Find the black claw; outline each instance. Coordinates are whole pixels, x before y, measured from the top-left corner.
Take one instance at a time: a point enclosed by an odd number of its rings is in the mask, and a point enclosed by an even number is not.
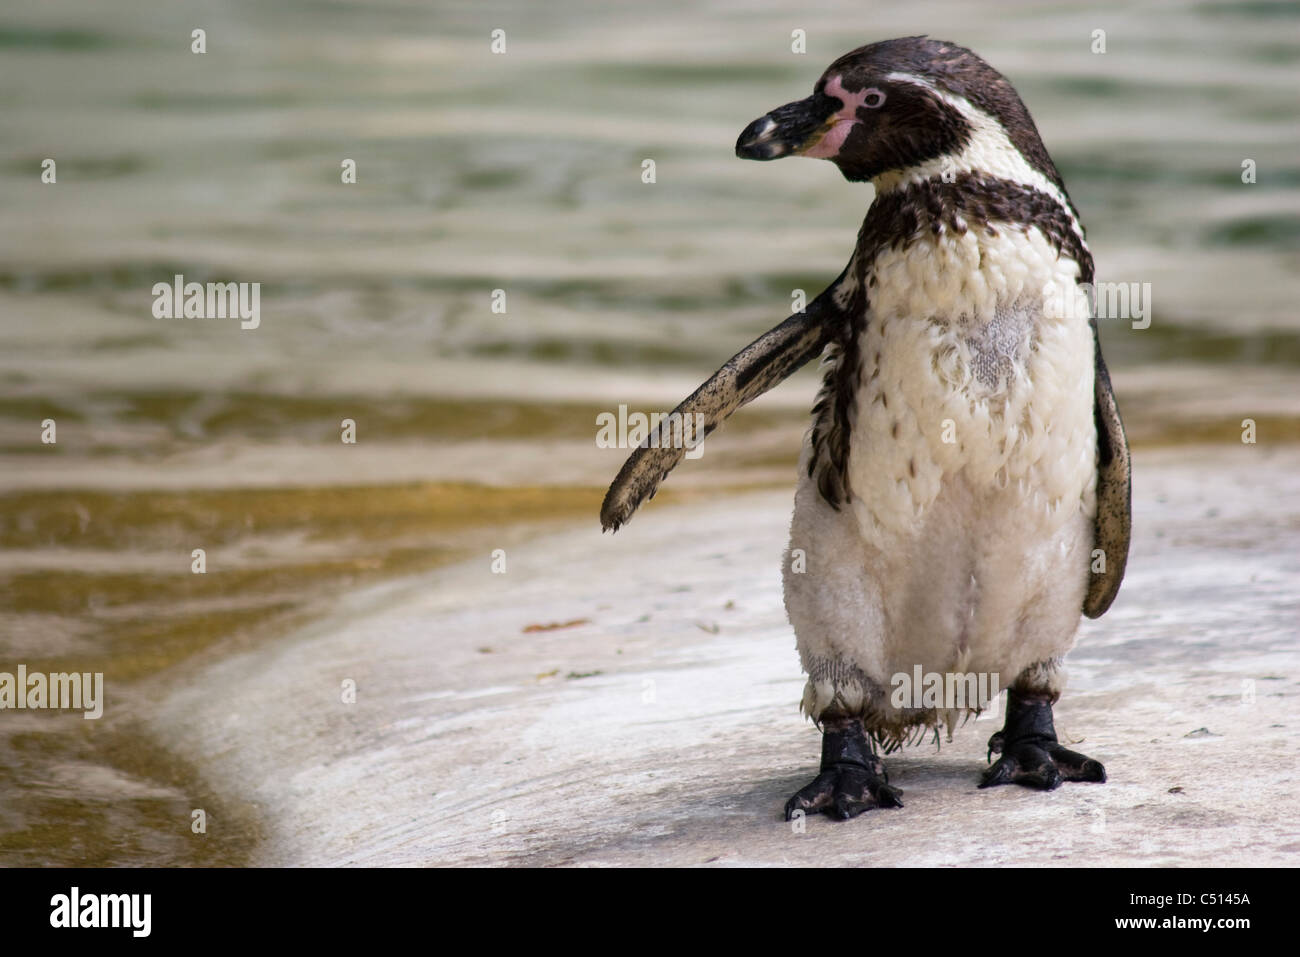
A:
[[[1001,754],[1004,746],[1005,737],[1002,730],[993,734],[990,738],[988,744],[988,752],[986,758],[986,762],[991,762],[993,753]]]
[[[1009,758],[1000,758],[998,762],[992,765],[983,772],[980,788],[986,788],[1010,782],[1014,779],[1015,767],[1014,761]]]
[[[830,805],[834,797],[838,775],[833,771],[823,771],[811,782],[789,799],[785,806],[785,820],[791,820],[795,811],[800,810],[806,813],[817,813]]]
[[[879,807],[903,807],[902,796],[904,792],[900,789],[886,785],[882,785],[873,795]]]
[[[1042,763],[1022,773],[1017,782],[1036,789],[1045,790],[1055,790],[1063,781],[1060,771],[1046,754],[1042,753]]]
[[[842,793],[836,795],[834,806],[834,817],[843,820],[849,820],[867,810],[871,805]]]
[[[1104,783],[1106,779],[1105,769],[1101,763],[1077,752],[1071,751],[1059,745],[1048,749],[1052,759],[1066,780]]]

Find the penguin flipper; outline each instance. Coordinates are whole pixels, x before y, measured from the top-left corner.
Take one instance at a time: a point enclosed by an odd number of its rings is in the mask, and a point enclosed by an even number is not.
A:
[[[831,296],[835,283],[811,302],[803,313],[794,314],[740,351],[676,408],[670,417],[630,455],[609,488],[601,507],[602,530],[616,530],[628,521],[640,504],[655,493],[659,484],[681,460],[688,449],[685,442],[671,442],[672,423],[703,422],[702,434],[697,431],[694,441],[699,442],[740,407],[775,387],[820,353],[833,334],[832,320],[839,316]],[[651,440],[661,437],[658,447],[650,447]],[[702,414],[703,419],[687,418]]]
[[[1095,318],[1092,322],[1095,346],[1094,412],[1098,439],[1098,474],[1094,550],[1101,550],[1103,561],[1100,572],[1092,572],[1082,611],[1088,618],[1098,618],[1110,607],[1120,587],[1126,565],[1131,535],[1131,485],[1130,456],[1124,429],[1101,351]]]

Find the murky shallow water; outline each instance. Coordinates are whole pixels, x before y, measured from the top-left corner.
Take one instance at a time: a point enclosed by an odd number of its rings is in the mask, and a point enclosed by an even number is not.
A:
[[[240,862],[257,839],[256,809],[223,805],[221,785],[140,735],[134,715],[196,659],[277,635],[338,589],[481,552],[512,529],[591,515],[620,454],[592,454],[593,414],[627,400],[669,404],[742,344],[786,315],[793,287],[815,293],[845,262],[871,191],[814,162],[743,164],[731,156],[735,135],[753,116],[803,93],[833,56],[876,38],[927,31],[970,45],[1011,76],[1029,105],[1087,223],[1101,278],[1152,283],[1154,314],[1149,330],[1108,323],[1105,342],[1137,440],[1231,442],[1248,414],[1270,442],[1299,439],[1300,163],[1296,100],[1300,18],[1291,4],[1227,3],[1133,11],[1127,5],[913,4],[870,11],[848,1],[807,12],[774,2],[632,5],[377,2],[26,2],[0,13],[0,200],[7,225],[0,240],[0,665],[104,671],[114,706],[99,723],[62,714],[0,713],[0,861],[11,863]],[[729,465],[726,482],[763,481],[793,458],[811,371],[727,428],[750,443]],[[154,320],[150,287],[180,272],[190,281],[262,282],[261,326],[244,332],[231,320]],[[202,805],[227,824],[202,841],[189,834],[189,810]],[[190,574],[192,549],[207,549],[208,574]],[[807,56],[788,51],[794,28],[808,31]],[[488,34],[507,30],[507,54],[491,55]],[[207,30],[208,53],[188,52],[195,27]],[[339,442],[343,418],[357,422],[358,444]],[[57,421],[57,445],[39,442],[43,419]],[[57,183],[39,182],[44,158],[56,159]],[[657,160],[657,183],[639,181],[645,157]],[[1257,162],[1258,183],[1241,183],[1242,160]],[[506,314],[490,311],[490,291],[507,292]],[[1089,52],[1096,28],[1107,30],[1107,53]],[[356,160],[357,183],[339,181],[343,160]]]

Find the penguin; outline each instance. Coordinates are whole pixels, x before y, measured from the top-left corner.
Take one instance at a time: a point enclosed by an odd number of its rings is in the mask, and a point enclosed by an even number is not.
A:
[[[784,599],[806,681],[800,708],[822,732],[820,772],[786,802],[785,817],[818,813],[844,821],[871,809],[902,807],[902,790],[889,783],[882,756],[956,726],[992,703],[976,696],[900,694],[909,676],[942,676],[946,692],[976,677],[1007,693],[1002,727],[990,740],[980,788],[1011,783],[1048,791],[1066,782],[1105,782],[1104,765],[1059,743],[1051,712],[1064,687],[1063,657],[1073,647],[1081,616],[1102,616],[1116,597],[1127,562],[1131,522],[1130,461],[1125,433],[1100,346],[1091,295],[1094,266],[1080,218],[1027,110],[1009,81],[976,54],[956,44],[915,35],[862,46],[832,62],[807,97],[770,111],[745,127],[735,147],[737,157],[764,162],[795,155],[829,160],[850,183],[870,182],[875,189],[846,268],[806,307],[743,349],[675,409],[678,416],[698,415],[706,436],[736,410],[820,355],[825,374],[800,455],[789,543],[783,562]],[[685,449],[652,434],[627,458],[600,509],[603,530],[618,530],[681,459]]]

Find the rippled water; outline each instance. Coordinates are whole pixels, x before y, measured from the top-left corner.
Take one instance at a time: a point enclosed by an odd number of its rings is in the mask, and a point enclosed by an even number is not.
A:
[[[788,3],[364,2],[27,2],[0,11],[0,207],[0,466],[3,659],[105,669],[111,694],[137,699],[149,681],[179,681],[190,657],[269,635],[348,582],[423,568],[478,546],[466,530],[588,514],[617,461],[588,456],[594,411],[631,398],[667,402],[788,311],[792,287],[817,292],[845,263],[871,192],[814,161],[744,164],[731,153],[737,132],[764,110],[805,94],[830,59],[863,42],[922,31],[969,45],[1010,76],[1028,104],[1088,226],[1100,279],[1152,282],[1155,320],[1147,331],[1108,325],[1105,344],[1139,437],[1217,437],[1248,413],[1295,440],[1300,409],[1300,149],[1300,7],[1285,3],[1125,4],[822,3],[810,12]],[[21,797],[0,814],[0,860],[104,863],[242,859],[257,828],[196,845],[184,826],[196,800],[219,804],[218,783],[134,737],[124,716],[90,730],[62,715],[0,716],[0,785]],[[234,321],[153,319],[151,286],[180,272],[190,281],[262,282],[260,328],[243,332]],[[227,577],[189,575],[190,549],[206,545]],[[338,442],[341,419],[358,422],[359,445]],[[39,443],[41,421],[58,421],[58,445]],[[793,29],[807,31],[807,55],[790,52]],[[207,53],[189,52],[194,28],[206,30]],[[489,33],[505,30],[506,54],[490,53]],[[40,182],[43,159],[57,161],[57,183]],[[491,312],[491,290],[507,292],[506,314]],[[641,182],[643,159],[656,160],[657,183]],[[1244,159],[1257,163],[1258,183],[1241,183]],[[1090,52],[1096,29],[1106,30],[1106,54]],[[356,161],[356,184],[339,180],[346,159]]]

